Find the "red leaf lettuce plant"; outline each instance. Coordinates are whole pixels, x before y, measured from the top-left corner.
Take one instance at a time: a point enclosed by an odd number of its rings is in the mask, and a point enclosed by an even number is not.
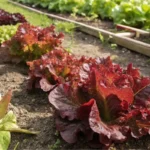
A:
[[[58,47],[61,47],[62,40],[64,36],[62,33],[57,34],[56,32],[55,34],[55,27],[52,25],[49,27],[44,28],[33,26],[27,23],[24,23],[19,26],[17,31],[16,33],[10,40],[3,43],[3,47],[5,47],[9,49],[9,51],[10,55],[17,58],[21,61],[27,61],[37,59],[41,57],[41,55],[42,55]]]
[[[96,143],[108,147],[113,143],[117,143],[122,142],[128,139],[129,137],[138,138],[150,133],[150,90],[150,78],[140,76],[139,69],[133,68],[131,64],[128,65],[127,69],[123,69],[118,65],[111,62],[110,58],[105,59],[91,59],[88,63],[84,61],[78,66],[78,70],[72,79],[65,83],[60,84],[51,91],[49,95],[49,100],[51,104],[55,107],[57,113],[56,122],[56,127],[65,141],[69,143],[75,143],[82,132],[91,144]]]
[[[50,91],[59,84],[64,83],[76,78],[76,76],[74,75],[78,74],[80,67],[83,63],[84,62],[89,62],[93,59],[92,58],[88,58],[82,57],[78,59],[72,54],[68,53],[67,51],[62,48],[57,48],[59,49],[55,49],[48,53],[47,53],[44,55],[39,59],[32,61],[27,62],[27,64],[29,67],[29,78],[28,89],[37,88],[41,88],[42,90],[46,92]]]
[[[22,23],[27,22],[27,21],[24,16],[19,13],[11,13],[4,11],[6,10],[0,9],[0,25],[14,25],[18,23]]]
[[[130,137],[138,138],[149,133],[150,125],[149,118],[150,120],[150,78],[141,76],[138,69],[132,67],[132,64],[129,64],[126,69],[121,68],[118,64],[113,64],[109,57],[105,59],[96,58],[98,59],[81,57],[77,59],[74,55],[67,52],[63,48],[58,48],[44,55],[39,59],[27,63],[29,66],[29,82],[28,87],[29,89],[36,88],[40,88],[46,92],[50,92],[49,97],[50,103],[55,107],[57,115],[56,116],[56,127],[63,139],[69,143],[73,143],[77,141],[79,134],[83,133],[87,139],[91,144],[96,143],[108,147],[113,143],[123,142]]]

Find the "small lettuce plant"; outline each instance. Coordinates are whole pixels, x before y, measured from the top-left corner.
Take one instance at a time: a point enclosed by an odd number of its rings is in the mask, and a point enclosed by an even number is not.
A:
[[[37,134],[37,132],[33,132],[23,129],[22,129],[18,126],[16,121],[16,117],[13,113],[13,111],[8,111],[7,113],[8,106],[10,102],[12,94],[11,90],[10,92],[9,90],[8,92],[0,101],[0,150],[7,150],[11,141],[11,132],[17,132],[31,134]]]

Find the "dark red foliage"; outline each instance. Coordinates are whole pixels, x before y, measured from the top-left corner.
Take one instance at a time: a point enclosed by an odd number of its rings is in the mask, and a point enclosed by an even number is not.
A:
[[[8,41],[7,41],[4,43],[3,44],[4,47],[8,47],[9,50],[11,55],[19,57],[21,60],[22,61],[27,61],[36,59],[40,58],[43,54],[47,53],[52,50],[58,47],[61,47],[62,40],[64,36],[62,33],[57,34],[56,32],[55,34],[55,28],[53,25],[49,27],[43,28],[33,26],[27,23],[24,23],[19,26],[17,31],[15,35]]]
[[[57,84],[62,83],[68,80],[69,80],[69,78],[73,72],[72,71],[73,68],[76,63],[77,59],[69,53],[62,49],[56,49],[42,56],[41,59],[36,60],[27,63],[29,66],[29,74],[30,78],[29,83],[29,89],[32,89],[32,87],[39,87],[45,91],[49,91],[54,88]]]
[[[0,25],[14,25],[18,23],[22,23],[27,22],[24,16],[19,13],[10,13],[5,11],[1,9],[0,10]]]
[[[113,142],[120,142],[125,141],[127,137],[126,138],[127,131],[128,133],[129,128],[125,126],[119,126],[116,122],[116,124],[105,122],[103,121],[102,116],[103,116],[100,112],[99,114],[99,110],[97,106],[96,102],[94,102],[93,106],[92,106],[89,118],[89,121],[90,127],[93,131],[94,132],[99,134],[99,139],[100,143],[106,145],[104,146],[108,146]]]
[[[149,85],[148,85],[143,88],[139,90],[140,91],[135,94],[134,104],[137,108],[137,105],[139,107],[143,107],[150,108],[150,82]]]
[[[140,74],[139,69],[135,68],[132,67],[132,64],[129,64],[127,68],[126,73],[130,75],[131,76],[132,76],[134,82],[133,85],[133,89],[134,93],[136,93],[140,91],[140,90],[144,88],[148,85],[150,85],[150,78],[148,77],[141,77]]]
[[[91,110],[91,106],[92,106],[94,101],[92,100],[80,106],[73,99],[71,100],[68,94],[69,94],[68,88],[69,88],[67,84],[62,85],[61,83],[60,85],[53,90],[49,96],[50,103],[56,108],[58,115],[56,121],[56,126],[57,130],[59,130],[61,135],[65,141],[66,141],[69,143],[73,143],[77,141],[79,133],[81,132],[85,134],[87,139],[90,140],[91,140],[93,135],[93,131],[90,128],[88,121],[89,114]],[[86,114],[85,113],[83,117],[83,110],[84,110]]]
[[[122,142],[126,140],[130,137],[138,138],[142,136],[150,133],[150,91],[150,79],[145,77],[141,77],[138,69],[133,68],[131,64],[126,69],[122,69],[119,65],[113,64],[109,58],[105,59],[92,59],[85,63],[83,61],[79,68],[78,74],[75,75],[77,80],[70,80],[70,82],[58,85],[55,89],[50,92],[49,96],[49,100],[52,105],[56,108],[57,112],[56,126],[64,140],[70,143],[76,142],[79,134],[81,132],[88,137],[88,141],[94,140],[94,135],[97,134],[98,142],[107,147],[109,147],[111,143]]]
[[[79,73],[80,71],[80,66],[81,68],[82,64],[85,69],[87,64],[93,62],[93,64],[98,64],[99,62],[95,60],[96,59],[82,57],[78,59],[73,55],[69,53],[63,49],[61,48],[57,48],[59,49],[55,49],[48,53],[47,53],[40,58],[42,59],[35,60],[27,63],[30,68],[29,69],[29,75],[30,77],[28,87],[29,89],[36,88],[40,88],[44,91],[46,92],[50,91],[56,86],[59,84],[71,81],[74,84],[78,83],[80,79]]]

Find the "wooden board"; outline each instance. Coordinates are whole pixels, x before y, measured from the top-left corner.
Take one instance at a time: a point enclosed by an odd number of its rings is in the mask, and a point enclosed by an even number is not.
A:
[[[146,35],[150,37],[150,32],[139,29],[131,27],[125,25],[119,24],[117,24],[116,27],[117,29],[121,29],[129,31],[134,32],[138,35],[141,34],[142,35]]]

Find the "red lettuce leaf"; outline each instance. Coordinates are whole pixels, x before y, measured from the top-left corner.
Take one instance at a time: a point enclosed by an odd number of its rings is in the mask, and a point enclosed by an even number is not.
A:
[[[84,102],[84,104],[81,104],[81,102],[74,99],[70,97],[69,92],[70,92],[70,88],[68,84],[61,84],[58,86],[50,92],[49,96],[49,100],[50,102],[55,108],[58,112],[61,117],[63,118],[67,118],[68,120],[72,120],[76,119],[81,120],[88,120],[89,115],[91,108],[92,104],[93,106],[94,101],[92,98],[89,102]]]
[[[124,135],[128,132],[128,128],[122,127],[116,124],[107,123],[103,122],[100,116],[102,115],[98,113],[100,112],[99,111],[96,103],[95,101],[91,109],[89,120],[90,127],[92,130],[100,135],[99,137],[100,139],[100,143],[104,144],[104,145],[108,146],[113,142],[120,142],[125,141],[127,137]]]
[[[91,109],[92,106],[94,101],[92,100],[91,100],[88,102],[81,105],[76,104],[74,101],[69,99],[68,94],[68,89],[69,91],[68,85],[63,85],[61,84],[52,91],[50,92],[49,96],[49,100],[51,104],[55,107],[57,111],[56,126],[57,130],[61,132],[60,133],[62,137],[65,141],[69,143],[73,143],[76,142],[80,133],[84,134],[87,139],[87,140],[91,140],[93,135],[93,131],[90,129],[88,120]]]
[[[133,78],[137,79],[141,77],[140,74],[139,69],[135,68],[134,69],[132,64],[129,64],[127,67],[126,73],[133,77]]]
[[[102,68],[96,69],[98,68],[91,67],[90,72],[86,72],[81,74],[85,76],[85,73],[87,77],[85,79],[82,75],[80,83],[81,82],[79,87],[74,87],[74,84],[72,90],[73,92],[71,93],[76,93],[73,95],[76,95],[76,99],[82,99],[80,98],[81,96],[84,101],[87,101],[92,98],[93,98],[96,100],[97,104],[100,109],[101,114],[103,115],[103,119],[107,120],[113,120],[117,115],[120,111],[126,111],[133,101],[133,95],[134,97],[133,91],[129,84],[126,84],[127,80],[130,82],[128,76],[125,78],[121,78],[125,80],[124,85],[122,86],[117,86],[120,80],[118,77],[119,75],[122,77],[120,74],[121,73],[111,72],[113,71],[108,69],[110,68],[105,68],[102,63]],[[125,84],[127,85],[125,86],[124,86]],[[83,73],[83,68],[82,71]],[[121,83],[122,85],[122,80]],[[78,92],[81,91],[83,92]]]
[[[120,126],[127,126],[129,127],[130,135],[134,138],[139,138],[143,136],[143,135],[150,134],[150,110],[143,108],[142,109],[138,108],[139,109],[134,109],[123,115],[119,117],[116,121]]]
[[[150,84],[140,90],[139,92],[135,94],[134,103],[134,107],[141,107],[150,108]]]
[[[65,141],[69,143],[73,143],[77,142],[78,138],[79,140],[80,134],[80,133],[86,135],[84,136],[88,142],[89,141],[93,138],[93,131],[90,129],[89,124],[87,121],[82,121],[78,120],[80,121],[76,120],[71,122],[66,120],[62,120],[62,119],[57,117],[56,120],[56,128],[60,133],[60,134]]]
[[[94,103],[94,99],[91,99],[91,100],[83,104],[78,108],[77,113],[77,118],[81,120],[88,120],[90,112],[91,112],[91,107],[92,107]]]
[[[52,90],[58,85],[52,85],[48,82],[50,81],[46,81],[48,80],[43,78],[38,82],[40,82],[40,86],[42,90],[43,88],[43,91],[47,92]]]
[[[135,80],[133,90],[135,94],[137,93],[142,89],[149,85],[150,85],[150,78],[148,77],[142,77],[139,79]]]
[[[148,85],[150,85],[150,78],[148,77],[142,77],[140,74],[139,69],[135,68],[133,68],[132,64],[130,64],[127,66],[127,70],[125,70],[126,74],[130,75],[133,79],[132,84],[133,85],[132,88],[134,92],[134,93],[138,93],[140,90],[144,88]]]
[[[55,88],[55,89],[50,92],[49,97],[49,101],[55,108],[58,112],[61,117],[63,118],[67,118],[68,120],[72,120],[77,119],[77,112],[76,112],[79,106],[79,105],[73,102],[74,101],[70,99],[67,93],[68,93],[68,85],[65,84],[65,85],[60,84],[60,85]]]

